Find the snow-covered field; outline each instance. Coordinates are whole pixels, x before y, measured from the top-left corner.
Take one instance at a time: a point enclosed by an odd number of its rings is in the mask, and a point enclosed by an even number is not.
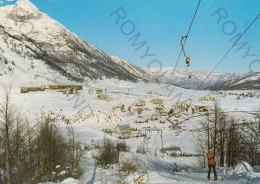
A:
[[[214,96],[220,103],[221,107],[228,113],[234,115],[235,120],[239,122],[245,119],[253,119],[253,113],[259,106],[259,98],[249,98],[237,99],[236,95],[213,94],[209,91],[197,91],[192,95],[194,91],[166,85],[167,84],[145,83],[141,82],[137,83],[108,79],[87,83],[83,85],[83,89],[77,94],[72,94],[66,95],[54,90],[47,90],[39,92],[20,93],[19,85],[14,85],[12,91],[13,97],[13,101],[28,117],[33,119],[43,113],[48,113],[53,112],[54,116],[70,119],[77,135],[83,142],[89,145],[102,141],[105,136],[113,141],[117,142],[119,134],[113,133],[104,133],[103,129],[112,129],[119,125],[129,124],[131,128],[138,130],[132,132],[132,136],[138,133],[146,133],[146,139],[143,137],[131,137],[127,139],[123,139],[130,148],[130,152],[121,152],[120,159],[125,160],[129,160],[139,165],[142,171],[131,174],[124,180],[131,183],[140,176],[148,183],[211,183],[207,181],[207,169],[200,169],[198,162],[196,157],[170,157],[169,155],[161,153],[162,143],[164,148],[172,146],[180,147],[181,151],[187,153],[195,153],[194,137],[199,134],[199,120],[205,117],[200,113],[180,113],[180,117],[174,117],[168,121],[165,116],[160,117],[155,109],[158,106],[151,103],[153,99],[162,99],[164,107],[162,111],[167,112],[177,103],[178,97],[175,95],[179,94],[179,101],[183,102],[191,97],[191,107],[198,105],[203,105],[213,109],[214,102],[210,101],[201,101],[200,98],[206,95]],[[116,183],[119,179],[116,167],[108,169],[103,169],[96,166],[96,162],[92,157],[93,150],[88,152],[82,164],[83,172],[82,178],[78,181],[69,178],[61,183],[68,183],[72,184],[77,183]],[[216,183],[235,183],[260,182],[260,174],[253,171],[239,173],[244,168],[242,167],[237,169],[227,168],[218,168],[219,178],[221,180]],[[98,88],[102,89],[102,93],[108,96],[110,100],[102,100],[97,98],[97,94],[91,94],[88,90]],[[135,107],[133,104],[140,100],[145,101],[144,109],[140,115],[134,111]],[[149,150],[145,155],[136,153],[137,147],[143,147]],[[174,161],[181,172],[176,173],[172,173]],[[65,131],[66,125],[61,119],[57,122]],[[178,122],[179,127],[176,129],[170,121]],[[113,108],[122,105],[125,107],[123,111]],[[149,120],[143,123],[136,123],[136,121],[144,121]],[[168,92],[172,90],[171,96]]]

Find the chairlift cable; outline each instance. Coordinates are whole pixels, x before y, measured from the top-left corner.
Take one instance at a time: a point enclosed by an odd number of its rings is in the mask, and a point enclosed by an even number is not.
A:
[[[259,17],[260,15],[259,13],[254,20],[252,22],[247,28],[240,36],[233,44],[231,47],[222,58],[211,71],[202,82],[199,86],[194,92],[191,96],[190,99],[193,95],[194,97],[194,95],[200,88],[209,77],[213,72],[221,63],[230,52],[234,47],[237,43],[249,29]]]
[[[183,51],[183,49],[185,45],[190,32],[192,26],[194,21],[199,7],[201,2],[201,0],[199,0],[197,7],[192,20],[190,26],[186,35],[186,39],[184,40],[183,47],[182,47],[179,55],[174,68],[173,73],[173,75],[175,71],[179,61],[181,55]]]

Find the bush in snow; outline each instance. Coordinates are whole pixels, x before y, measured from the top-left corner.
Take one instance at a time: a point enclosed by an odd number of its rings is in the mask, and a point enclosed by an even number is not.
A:
[[[133,162],[129,161],[125,161],[121,163],[120,172],[124,174],[126,176],[130,174],[131,173],[135,172],[137,170],[136,166]]]
[[[118,152],[116,148],[116,145],[110,140],[104,137],[103,144],[102,144],[98,154],[93,157],[96,158],[98,162],[98,164],[104,167],[111,164],[118,163],[119,159],[118,158]]]
[[[98,165],[100,165],[107,168],[112,164],[118,163],[119,161],[119,157],[120,151],[128,151],[129,149],[129,148],[125,142],[119,142],[115,144],[110,140],[104,137],[103,143],[101,144],[99,148],[99,152],[98,154],[93,156],[98,162]]]

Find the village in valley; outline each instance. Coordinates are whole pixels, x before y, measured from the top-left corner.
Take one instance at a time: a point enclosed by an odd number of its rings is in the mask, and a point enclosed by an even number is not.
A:
[[[191,99],[185,100],[181,97],[172,101],[170,97],[166,97],[162,95],[165,91],[161,89],[159,85],[151,84],[140,84],[131,88],[122,86],[115,87],[103,82],[103,87],[90,87],[95,85],[95,82],[91,85],[65,85],[47,85],[39,87],[21,87],[21,93],[27,93],[29,99],[31,95],[37,94],[43,98],[49,95],[51,91],[56,91],[66,95],[67,101],[70,99],[82,98],[87,103],[91,102],[90,106],[102,105],[98,109],[86,112],[80,110],[72,119],[68,118],[67,122],[72,122],[73,118],[80,119],[83,121],[91,120],[101,125],[99,131],[104,132],[106,136],[112,137],[121,140],[130,142],[139,138],[140,145],[135,149],[144,149],[143,152],[153,152],[154,155],[165,153],[169,155],[173,154],[176,155],[177,148],[177,155],[181,155],[182,151],[187,154],[192,156],[197,155],[194,151],[192,147],[187,149],[187,146],[183,148],[179,142],[171,142],[164,145],[160,144],[155,147],[144,146],[145,142],[150,139],[163,139],[163,132],[170,132],[172,137],[180,137],[185,136],[188,132],[189,136],[200,131],[200,128],[194,128],[190,126],[189,122],[193,122],[193,126],[196,127],[198,123],[197,119],[206,117],[214,113],[214,104],[218,102],[218,98],[222,99],[228,96],[235,96],[239,98],[242,92],[232,93],[227,91],[211,92],[210,91],[196,96],[196,99]],[[59,112],[60,116],[66,119],[66,115]],[[142,85],[147,86],[147,90],[140,88]],[[160,90],[149,90],[150,86]],[[240,122],[247,120],[238,118]],[[69,109],[62,110],[64,114]],[[113,81],[114,84],[122,84],[114,81]],[[135,88],[141,91],[135,92]],[[236,106],[233,110],[237,110],[237,103]]]

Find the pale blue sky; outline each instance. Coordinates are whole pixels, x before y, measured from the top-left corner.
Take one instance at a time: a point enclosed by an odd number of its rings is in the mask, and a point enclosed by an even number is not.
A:
[[[156,59],[161,61],[163,67],[174,67],[181,48],[180,43],[181,36],[186,34],[197,5],[199,0],[31,0],[40,10],[61,23],[71,31],[77,34],[89,43],[94,45],[109,55],[116,55],[123,59],[128,60],[142,67],[147,67],[151,61]],[[195,20],[186,44],[186,53],[191,59],[191,68],[196,68],[212,70],[231,46],[232,42],[228,40],[233,37],[238,33],[243,31],[254,19],[260,12],[260,0],[202,0]],[[260,37],[259,33],[260,27],[260,17],[240,41],[248,41],[248,46],[238,51],[232,50],[217,70],[221,72],[229,72],[242,73],[248,71],[250,62],[256,59],[260,59]],[[140,41],[146,41],[147,45],[136,51],[128,40],[138,32],[141,33]],[[135,31],[129,35],[124,35],[120,29],[122,24],[126,21],[131,21],[135,26]],[[120,20],[118,25],[116,25],[116,15],[112,16],[110,14],[120,7],[122,7],[127,14],[126,18]],[[217,9],[223,7],[227,13],[227,18],[223,19],[217,25],[218,15],[212,15]],[[150,48],[149,52],[157,55],[139,59],[145,52],[148,44]],[[247,53],[249,44],[251,47],[250,53],[258,56],[249,56],[242,59],[240,58]],[[231,32],[234,24],[236,25],[236,30],[232,35],[226,35],[222,30],[222,26],[226,33]],[[185,67],[185,58],[182,56],[178,65],[180,67]],[[260,71],[260,62],[253,65],[254,71]],[[123,28],[126,31],[130,29],[130,23],[126,23]],[[159,67],[158,63],[154,62],[149,66],[154,67]],[[232,22],[228,22],[224,24],[227,20]]]

